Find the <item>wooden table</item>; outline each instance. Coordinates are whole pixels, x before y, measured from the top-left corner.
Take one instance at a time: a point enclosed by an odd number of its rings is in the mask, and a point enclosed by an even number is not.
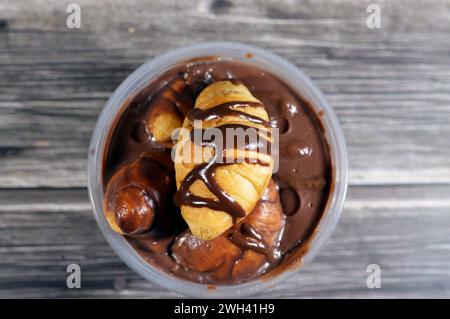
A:
[[[94,220],[87,194],[86,160],[89,141],[98,115],[105,102],[122,80],[144,61],[175,47],[203,41],[228,40],[250,43],[273,51],[293,62],[306,72],[324,92],[339,116],[347,140],[350,164],[350,183],[347,201],[337,230],[315,261],[298,274],[261,297],[450,297],[450,1],[373,1],[381,6],[381,29],[369,29],[366,25],[368,1],[223,0],[177,1],[97,1],[0,1],[0,297],[174,297],[178,295],[145,281],[126,266],[115,254],[102,237]],[[66,265],[78,263],[82,270],[82,289],[66,288]],[[69,29],[66,25],[66,6],[73,2],[80,3],[82,29]],[[369,289],[366,285],[368,264],[378,264],[381,268],[381,289]]]

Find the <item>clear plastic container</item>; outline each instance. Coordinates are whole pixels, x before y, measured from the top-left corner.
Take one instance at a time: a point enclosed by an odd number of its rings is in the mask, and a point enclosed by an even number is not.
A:
[[[170,290],[188,296],[208,298],[222,297],[220,298],[247,296],[266,290],[292,275],[311,262],[325,242],[331,235],[338,221],[343,205],[347,188],[347,179],[348,163],[346,146],[343,134],[337,118],[333,110],[324,97],[322,93],[304,73],[291,63],[277,55],[257,47],[231,42],[210,42],[176,49],[157,57],[141,66],[128,77],[116,90],[107,102],[99,117],[92,137],[88,159],[88,180],[89,194],[96,220],[101,231],[112,248],[129,267],[146,279]],[[208,289],[207,285],[187,281],[168,274],[152,266],[142,259],[128,243],[124,237],[111,230],[103,213],[102,204],[103,189],[102,184],[102,160],[107,137],[113,123],[125,100],[140,90],[150,82],[173,66],[190,59],[203,56],[218,56],[253,64],[277,76],[286,82],[306,100],[310,102],[316,113],[323,109],[324,115],[320,117],[325,129],[326,138],[330,146],[331,157],[333,165],[332,184],[332,192],[325,209],[326,210],[311,241],[310,248],[304,257],[302,267],[284,271],[268,278],[254,280],[246,283],[233,285],[218,285],[213,289]],[[249,53],[253,57],[248,59]]]

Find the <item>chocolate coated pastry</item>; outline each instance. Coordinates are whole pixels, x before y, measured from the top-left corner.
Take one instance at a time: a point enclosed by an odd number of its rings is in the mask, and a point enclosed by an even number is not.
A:
[[[281,258],[280,247],[280,241],[285,223],[285,216],[283,215],[276,185],[272,180],[254,209],[243,222],[239,223],[223,234],[211,240],[203,240],[196,237],[188,230],[176,238],[172,247],[173,258],[182,266],[201,274],[207,282],[225,282],[231,279],[236,281],[253,277],[265,272],[271,263]]]
[[[164,166],[162,158],[166,156],[164,153],[145,153],[136,160],[120,168],[113,176],[107,185],[104,200],[104,209],[106,217],[112,229],[120,234],[133,235],[142,234],[150,231],[157,226],[161,226],[162,222],[167,219],[170,212],[171,201],[170,196],[173,192],[174,187],[173,172],[170,171],[170,167]]]

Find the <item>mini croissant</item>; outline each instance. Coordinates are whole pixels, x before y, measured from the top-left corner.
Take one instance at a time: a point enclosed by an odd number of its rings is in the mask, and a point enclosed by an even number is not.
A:
[[[177,192],[174,198],[176,204],[181,207],[181,212],[193,235],[200,239],[207,240],[213,239],[247,216],[254,208],[269,183],[272,173],[273,161],[269,153],[260,151],[270,149],[271,139],[271,128],[268,122],[269,118],[264,106],[243,84],[238,84],[227,81],[220,81],[213,84],[204,89],[196,100],[195,108],[190,111],[183,124],[175,149],[175,165]],[[196,138],[196,121],[201,123],[201,132],[205,137],[207,130],[215,129],[223,133],[221,143],[213,142],[204,137],[199,143]],[[230,141],[235,139],[244,138],[239,147],[228,147]],[[255,141],[248,136],[241,136],[249,128],[255,131]],[[226,129],[236,129],[234,138],[229,140]]]

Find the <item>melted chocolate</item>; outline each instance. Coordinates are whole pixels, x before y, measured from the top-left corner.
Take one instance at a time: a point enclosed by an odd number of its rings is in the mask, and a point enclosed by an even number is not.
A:
[[[191,121],[196,120],[200,120],[204,121],[216,119],[219,119],[225,116],[236,116],[240,117],[245,120],[255,124],[259,124],[270,128],[270,123],[258,117],[235,109],[237,108],[254,107],[264,107],[261,103],[253,102],[230,102],[224,103],[209,109],[203,110],[197,109],[193,109],[188,113],[188,117]]]
[[[265,241],[260,233],[254,228],[249,223],[243,222],[241,226],[241,232],[234,229],[228,234],[228,239],[233,243],[242,248],[252,250],[264,254],[270,261],[274,261],[278,259],[279,255],[275,249],[271,250],[269,245]]]
[[[134,162],[145,152],[173,172],[173,164],[170,160],[170,145],[159,145],[149,138],[144,124],[150,111],[158,107],[162,96],[167,96],[167,91],[173,95],[173,99],[165,98],[164,103],[173,105],[182,115],[188,115],[190,119],[213,119],[229,114],[240,116],[259,125],[276,127],[280,128],[280,163],[278,172],[273,176],[279,191],[271,191],[282,200],[274,201],[263,196],[255,209],[245,220],[214,240],[201,242],[186,233],[187,226],[180,217],[179,209],[169,204],[170,210],[165,212],[164,217],[177,221],[166,224],[175,225],[162,238],[149,236],[127,237],[128,241],[145,260],[164,271],[192,281],[213,284],[221,283],[228,284],[247,281],[267,273],[276,273],[277,269],[283,269],[301,259],[308,248],[308,242],[322,216],[330,192],[332,171],[328,147],[323,135],[323,129],[317,116],[312,111],[307,102],[280,79],[256,67],[246,63],[208,58],[200,58],[177,66],[164,73],[123,106],[123,112],[111,130],[111,135],[105,152],[103,170],[103,182],[104,188],[119,169]],[[245,106],[238,103],[227,103],[211,110],[193,110],[195,98],[210,83],[228,79],[246,85],[253,95],[263,103],[270,117],[270,123],[254,118],[236,109]],[[236,217],[243,216],[241,208],[215,185],[214,173],[217,163],[211,162],[199,166],[192,173],[192,179],[200,178],[211,187],[219,200],[205,203],[205,199],[189,195],[187,200],[193,205],[215,207],[224,210],[224,202],[228,205],[226,211]],[[259,144],[245,143],[244,147],[259,147]],[[260,222],[265,218],[277,218],[265,224]],[[276,214],[281,208],[285,214]],[[258,102],[252,107],[262,107]],[[273,224],[278,226],[268,230]],[[184,247],[187,242],[193,245]],[[175,195],[175,202],[179,201]]]
[[[186,177],[174,197],[174,203],[178,206],[187,205],[195,207],[206,207],[220,211],[224,211],[231,215],[234,218],[245,216],[245,211],[234,199],[221,189],[215,177],[215,171],[217,167],[231,164],[217,162],[214,160],[199,165],[192,169],[190,173]],[[218,199],[218,200],[200,197],[195,195],[189,191],[190,186],[199,178]]]

